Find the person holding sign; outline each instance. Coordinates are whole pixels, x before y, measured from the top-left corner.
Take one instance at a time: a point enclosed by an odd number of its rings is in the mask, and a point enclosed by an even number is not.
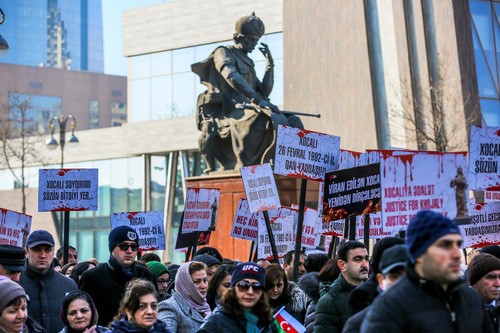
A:
[[[175,277],[175,286],[171,297],[159,303],[159,319],[164,321],[173,333],[191,333],[196,331],[201,325],[206,317],[211,314],[210,307],[206,300],[208,286],[206,268],[208,267],[202,262],[193,261],[184,263],[180,266]]]
[[[276,332],[276,327],[274,324],[272,310],[269,304],[267,296],[264,292],[265,284],[265,272],[263,268],[252,262],[247,262],[236,265],[231,278],[230,289],[225,292],[221,299],[221,303],[214,312],[202,325],[198,333],[236,333],[240,332],[255,333],[261,332],[266,333]]]
[[[135,230],[130,227],[122,225],[113,229],[109,235],[108,240],[108,244],[111,255],[107,263],[101,263],[95,268],[85,271],[80,280],[80,289],[88,293],[94,301],[99,315],[98,324],[102,326],[108,326],[117,312],[119,307],[120,302],[125,292],[127,282],[135,278],[145,279],[156,285],[156,279],[154,274],[145,267],[135,264],[135,260],[139,246],[139,237]]]
[[[361,333],[375,332],[380,333],[414,333],[434,332],[438,333],[451,332],[493,332],[487,313],[478,294],[460,278],[461,274],[460,270],[462,246],[462,237],[458,225],[448,218],[434,211],[424,210],[417,213],[410,221],[406,234],[406,250],[409,257],[404,275],[399,282],[378,296],[373,303],[361,327]]]

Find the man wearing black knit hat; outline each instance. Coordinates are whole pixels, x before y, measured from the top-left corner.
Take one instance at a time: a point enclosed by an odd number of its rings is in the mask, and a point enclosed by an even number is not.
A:
[[[468,280],[473,289],[476,290],[483,300],[486,309],[495,328],[495,332],[499,332],[500,316],[500,309],[499,305],[500,295],[500,259],[492,255],[485,253],[479,253],[471,260],[468,266],[467,273]]]
[[[98,325],[103,326],[107,326],[112,321],[118,310],[120,301],[124,294],[127,282],[135,278],[147,279],[156,285],[156,279],[153,273],[145,267],[135,264],[135,259],[139,246],[139,238],[135,230],[127,226],[120,226],[113,229],[109,235],[108,240],[109,250],[111,254],[110,259],[105,263],[100,263],[96,268],[86,271],[82,276],[80,282],[80,289],[88,293],[92,298],[95,303],[99,316]]]
[[[438,333],[451,332],[493,332],[493,328],[479,296],[460,279],[460,271],[462,238],[457,224],[448,218],[436,212],[425,210],[417,213],[410,222],[406,234],[406,248],[409,260],[407,264],[405,276],[388,290],[375,299],[361,327],[361,332],[421,333],[434,332]]]

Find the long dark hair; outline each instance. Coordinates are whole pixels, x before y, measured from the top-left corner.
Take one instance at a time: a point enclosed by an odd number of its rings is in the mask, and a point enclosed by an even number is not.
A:
[[[86,262],[81,262],[75,265],[72,270],[69,277],[75,281],[78,284],[83,273],[91,266],[95,267],[96,266],[93,262],[85,261]]]
[[[216,306],[217,294],[217,290],[225,278],[233,272],[234,266],[230,265],[223,264],[218,267],[215,272],[208,286],[206,299],[208,304],[210,305],[211,310],[214,310]]]
[[[283,280],[283,291],[277,299],[273,299],[269,298],[269,303],[273,309],[281,305],[288,304],[291,300],[291,296],[289,291],[289,287],[288,281],[285,270],[278,264],[271,264],[265,268],[266,284],[265,293],[274,287],[275,282],[279,282],[280,279]]]
[[[92,313],[90,322],[87,328],[96,325],[98,320],[98,314],[94,303],[90,295],[85,292],[80,290],[76,290],[69,293],[65,296],[62,302],[61,318],[67,329],[67,332],[75,332],[71,327],[67,318],[69,305],[76,299],[81,299],[87,302]]]
[[[222,306],[226,309],[230,316],[234,317],[238,322],[246,321],[243,309],[237,300],[236,291],[237,286],[236,285],[232,287],[222,296],[221,301]],[[267,325],[273,321],[273,314],[271,306],[269,304],[269,300],[265,292],[262,292],[261,297],[251,311],[259,318],[259,326],[263,326]]]

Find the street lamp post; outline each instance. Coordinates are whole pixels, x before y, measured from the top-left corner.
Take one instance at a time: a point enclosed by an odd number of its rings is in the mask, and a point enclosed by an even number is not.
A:
[[[64,169],[64,150],[66,142],[65,135],[66,137],[66,128],[68,121],[70,121],[71,133],[71,138],[67,141],[68,146],[72,147],[77,145],[79,141],[75,135],[74,132],[76,125],[76,119],[71,115],[65,117],[61,114],[60,118],[54,116],[49,122],[49,128],[51,133],[51,137],[47,141],[47,147],[50,149],[55,149],[60,145],[61,153],[61,160],[60,165],[61,169]],[[64,227],[63,238],[63,264],[68,263],[69,233],[69,222],[70,218],[69,211],[61,212],[60,219],[63,223]],[[59,128],[59,143],[54,137],[54,132],[56,123]]]

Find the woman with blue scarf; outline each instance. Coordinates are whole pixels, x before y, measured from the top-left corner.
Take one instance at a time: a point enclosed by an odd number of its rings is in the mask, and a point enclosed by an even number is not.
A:
[[[265,286],[265,272],[263,268],[252,262],[247,262],[236,265],[232,274],[230,285],[230,289],[225,292],[220,301],[220,303],[212,314],[205,321],[197,333],[223,333],[232,332],[255,333],[266,333],[277,332],[277,328],[273,322],[273,314],[267,296],[263,291]]]

